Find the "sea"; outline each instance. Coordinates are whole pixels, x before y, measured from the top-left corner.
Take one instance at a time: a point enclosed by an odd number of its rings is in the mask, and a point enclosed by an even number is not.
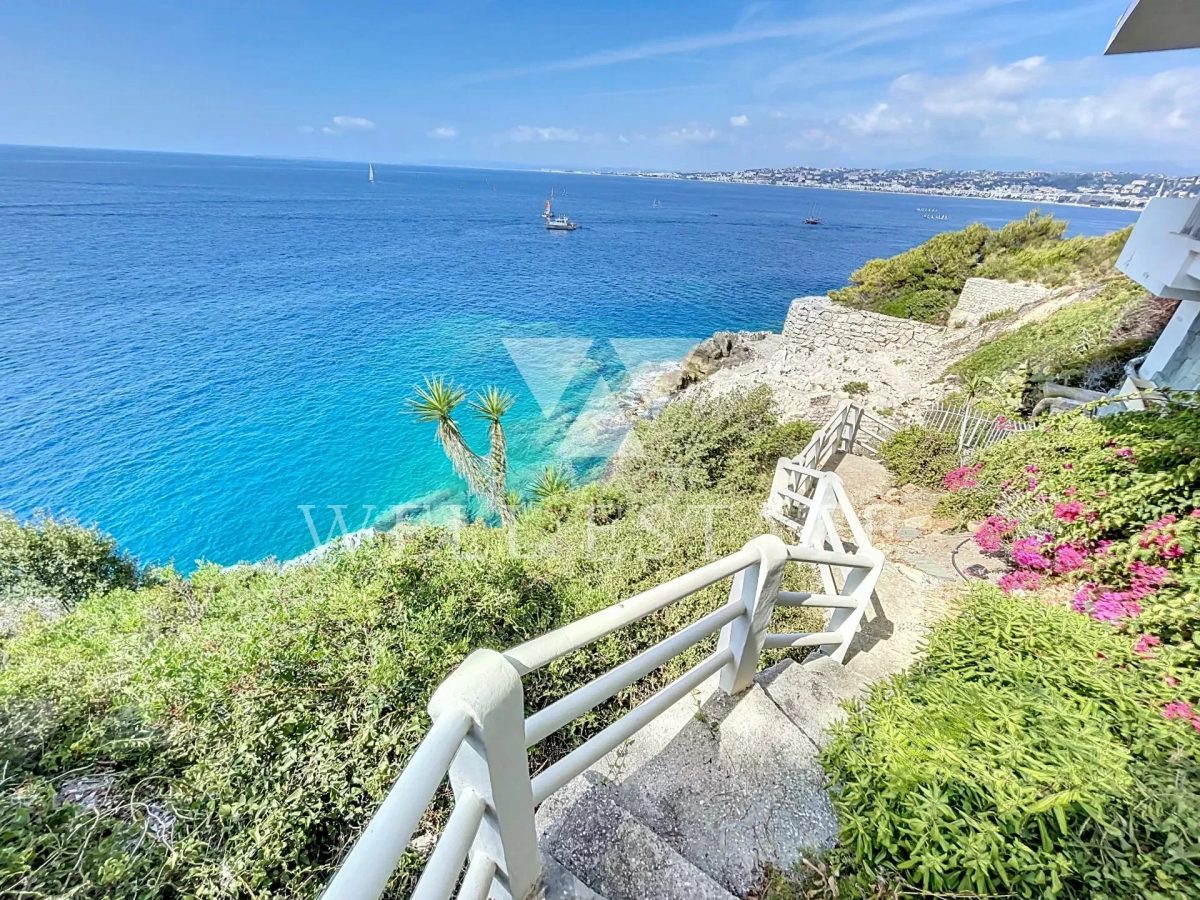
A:
[[[585,479],[602,467],[621,437],[604,411],[636,402],[638,385],[716,330],[779,329],[791,299],[840,287],[857,266],[975,221],[998,227],[1032,208],[1013,202],[542,172],[404,166],[360,163],[0,146],[0,507],[25,518],[41,511],[99,525],[142,561],[192,571],[201,560],[219,563],[295,558],[345,531],[415,519],[446,521],[477,514],[437,443],[434,425],[417,420],[406,403],[425,378],[448,378],[466,392],[456,416],[474,449],[487,452],[486,426],[467,405],[478,390],[497,385],[516,399],[506,419],[514,488],[525,489],[548,464]],[[1133,222],[1133,212],[1097,208],[1042,206],[1069,221],[1071,234],[1102,234]],[[552,189],[555,208],[583,225],[575,232],[547,232],[540,216]],[[947,220],[927,220],[917,208],[936,208]],[[822,225],[803,224],[815,211]]]

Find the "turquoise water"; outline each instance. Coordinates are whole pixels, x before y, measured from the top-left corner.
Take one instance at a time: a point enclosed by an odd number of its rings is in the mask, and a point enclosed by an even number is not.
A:
[[[295,556],[314,546],[301,506],[310,506],[321,539],[333,523],[329,505],[341,505],[351,530],[419,497],[461,501],[461,492],[428,427],[404,413],[404,400],[422,375],[444,373],[472,389],[498,383],[517,395],[509,430],[518,486],[570,444],[567,461],[579,472],[603,461],[604,441],[581,456],[571,428],[588,397],[624,387],[633,362],[670,357],[717,329],[779,328],[791,297],[836,288],[857,265],[975,220],[999,225],[1028,209],[1014,203],[552,174],[376,166],[377,184],[367,184],[366,165],[0,146],[0,506],[26,516],[39,508],[97,522],[145,561],[173,561],[186,571],[200,558],[221,562]],[[1099,233],[1128,224],[1134,216],[1122,211],[1061,208],[1074,233]],[[549,233],[540,226],[542,202],[553,186],[559,208],[585,224],[575,233]],[[931,204],[950,214],[947,222],[923,220],[914,208]],[[483,429],[464,414],[467,434],[483,450]],[[800,223],[815,205],[826,222],[818,229]]]

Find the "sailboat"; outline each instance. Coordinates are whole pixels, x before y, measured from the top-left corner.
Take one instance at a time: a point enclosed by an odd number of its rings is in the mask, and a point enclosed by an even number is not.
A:
[[[368,165],[368,181],[373,184],[375,181],[375,177],[373,169],[373,166],[370,162]]]
[[[823,223],[819,215],[819,211],[815,206],[810,210],[810,214],[804,219],[804,223],[808,225],[819,225]]]
[[[546,203],[542,216],[545,221],[545,226],[547,230],[569,231],[575,230],[580,227],[578,223],[571,220],[566,215],[555,215],[552,207],[553,195],[553,190],[552,188],[550,196]]]

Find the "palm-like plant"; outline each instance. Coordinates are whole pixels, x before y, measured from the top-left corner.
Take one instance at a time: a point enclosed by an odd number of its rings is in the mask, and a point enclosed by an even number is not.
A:
[[[549,498],[565,492],[571,488],[571,482],[569,476],[559,468],[550,465],[541,474],[530,490],[539,502],[543,502]]]
[[[508,499],[507,478],[507,447],[502,418],[513,406],[515,399],[510,393],[494,386],[490,386],[476,396],[471,402],[472,409],[488,422],[490,449],[490,485],[492,504],[506,526],[516,521]]]
[[[469,490],[492,505],[490,485],[479,456],[471,450],[453,416],[455,410],[466,396],[463,389],[441,377],[427,378],[423,385],[414,386],[415,396],[407,400],[409,407],[420,421],[435,423],[437,427],[437,439],[455,471],[467,484]]]

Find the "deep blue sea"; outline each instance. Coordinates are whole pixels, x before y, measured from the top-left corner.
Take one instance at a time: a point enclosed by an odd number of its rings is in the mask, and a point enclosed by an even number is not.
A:
[[[427,374],[446,374],[472,391],[496,383],[516,394],[509,429],[516,483],[525,483],[569,442],[575,415],[590,396],[621,390],[634,363],[675,356],[717,329],[778,329],[792,297],[836,288],[864,261],[908,248],[943,230],[978,220],[995,226],[1027,212],[1016,203],[557,174],[376,165],[374,185],[361,164],[11,147],[0,147],[0,506],[23,516],[40,509],[98,523],[142,559],[190,570],[200,558],[223,563],[298,555],[314,547],[304,505],[323,540],[334,520],[328,506],[341,504],[348,529],[390,519],[396,508],[423,497],[436,505],[461,499],[461,491],[428,426],[404,411],[412,386]],[[1132,222],[1128,212],[1062,207],[1073,233],[1102,233]],[[551,234],[541,226],[542,204],[553,187],[557,209],[584,223],[579,232]],[[486,449],[483,429],[463,410],[464,428],[479,450]],[[935,206],[950,216],[944,223],[921,218],[916,206]],[[579,473],[603,460],[573,454],[567,460]],[[825,220],[820,228],[801,224],[814,207]]]

